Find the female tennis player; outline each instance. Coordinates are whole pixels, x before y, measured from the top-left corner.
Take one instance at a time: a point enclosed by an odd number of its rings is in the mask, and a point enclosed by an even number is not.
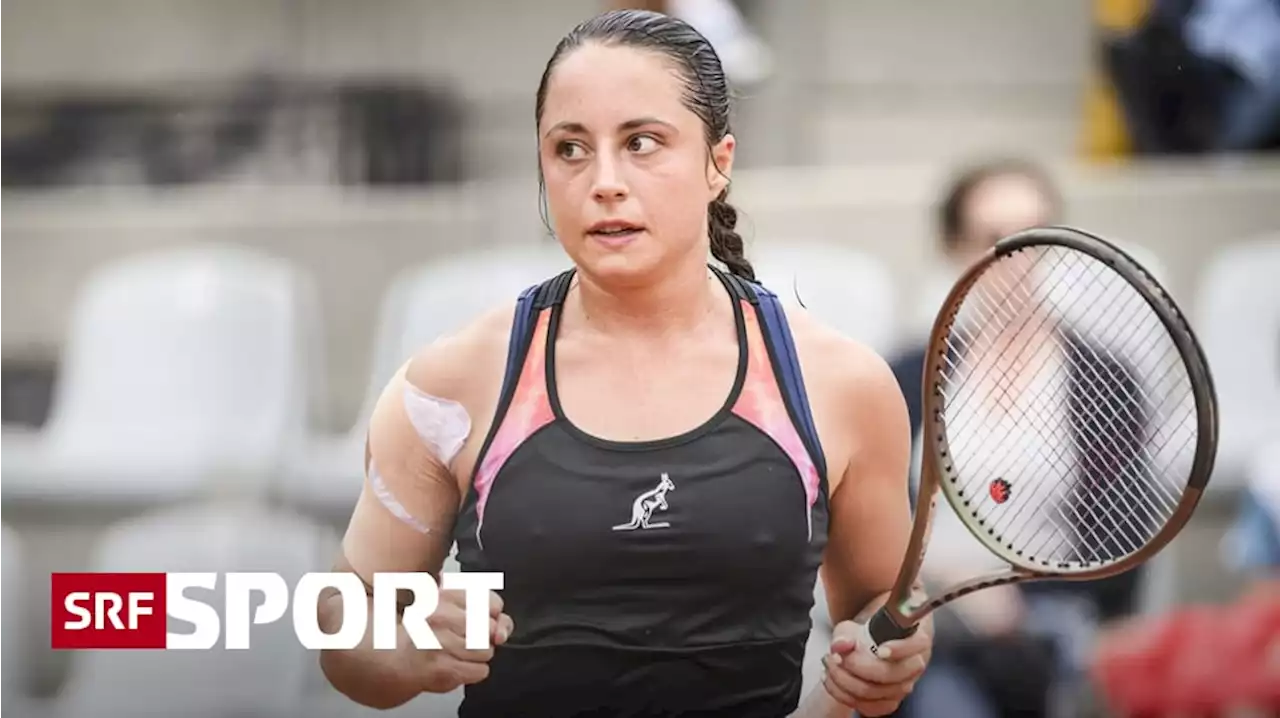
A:
[[[811,716],[886,715],[894,711],[927,666],[932,630],[929,625],[876,657],[857,644],[858,624],[878,608],[895,579],[912,528],[908,497],[909,431],[905,402],[884,360],[796,309],[781,315],[772,295],[755,284],[727,197],[735,150],[724,72],[707,40],[680,20],[644,11],[616,11],[596,17],[575,28],[554,50],[537,93],[536,113],[541,181],[552,226],[574,266],[508,305],[418,352],[387,386],[370,421],[365,484],[344,539],[341,566],[371,584],[376,571],[438,571],[455,541],[462,570],[503,572],[506,586],[492,597],[492,649],[466,650],[462,592],[445,592],[430,622],[445,650],[335,651],[322,656],[323,669],[335,688],[361,704],[391,708],[420,694],[466,688],[460,716]],[[819,569],[836,629],[822,684],[802,698],[802,664]],[[320,608],[328,631],[341,624],[341,598],[330,595]]]

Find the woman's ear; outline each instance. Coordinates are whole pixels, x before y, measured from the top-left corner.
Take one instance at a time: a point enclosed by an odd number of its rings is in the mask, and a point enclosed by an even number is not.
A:
[[[708,183],[712,191],[712,199],[718,196],[729,186],[732,170],[736,145],[736,140],[732,134],[727,134],[711,148],[710,159],[708,166]]]

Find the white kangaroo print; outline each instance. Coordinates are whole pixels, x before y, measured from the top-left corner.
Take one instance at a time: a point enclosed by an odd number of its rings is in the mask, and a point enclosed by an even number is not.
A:
[[[628,523],[612,527],[614,531],[627,531],[639,529],[652,529],[669,527],[669,522],[650,522],[655,511],[668,509],[666,494],[676,488],[667,473],[663,473],[657,487],[640,495],[633,501],[631,519]]]

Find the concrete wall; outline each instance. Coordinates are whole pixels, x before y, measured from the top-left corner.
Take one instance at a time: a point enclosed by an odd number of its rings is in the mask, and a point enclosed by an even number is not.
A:
[[[510,3],[499,0],[13,0],[4,4],[3,68],[6,88],[46,91],[69,87],[166,91],[237,79],[264,69],[292,77],[331,79],[367,75],[418,77],[452,86],[473,109],[466,142],[478,176],[506,176],[531,169],[511,158],[528,154],[533,91],[554,44],[573,24],[606,6],[598,0],[552,0]],[[1056,153],[1071,151],[1090,51],[1089,3],[1061,0],[1030,3],[1019,0],[791,0],[740,2],[777,57],[773,80],[745,91],[739,103],[738,133],[752,140],[743,144],[744,164],[770,165],[843,164],[851,161],[920,160],[996,145]]]

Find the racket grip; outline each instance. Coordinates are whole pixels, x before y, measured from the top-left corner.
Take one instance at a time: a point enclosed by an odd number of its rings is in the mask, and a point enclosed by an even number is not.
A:
[[[914,634],[919,626],[913,625],[904,628],[898,625],[889,614],[886,609],[882,607],[864,624],[863,637],[872,653],[879,656],[879,647],[886,642],[906,638]]]

